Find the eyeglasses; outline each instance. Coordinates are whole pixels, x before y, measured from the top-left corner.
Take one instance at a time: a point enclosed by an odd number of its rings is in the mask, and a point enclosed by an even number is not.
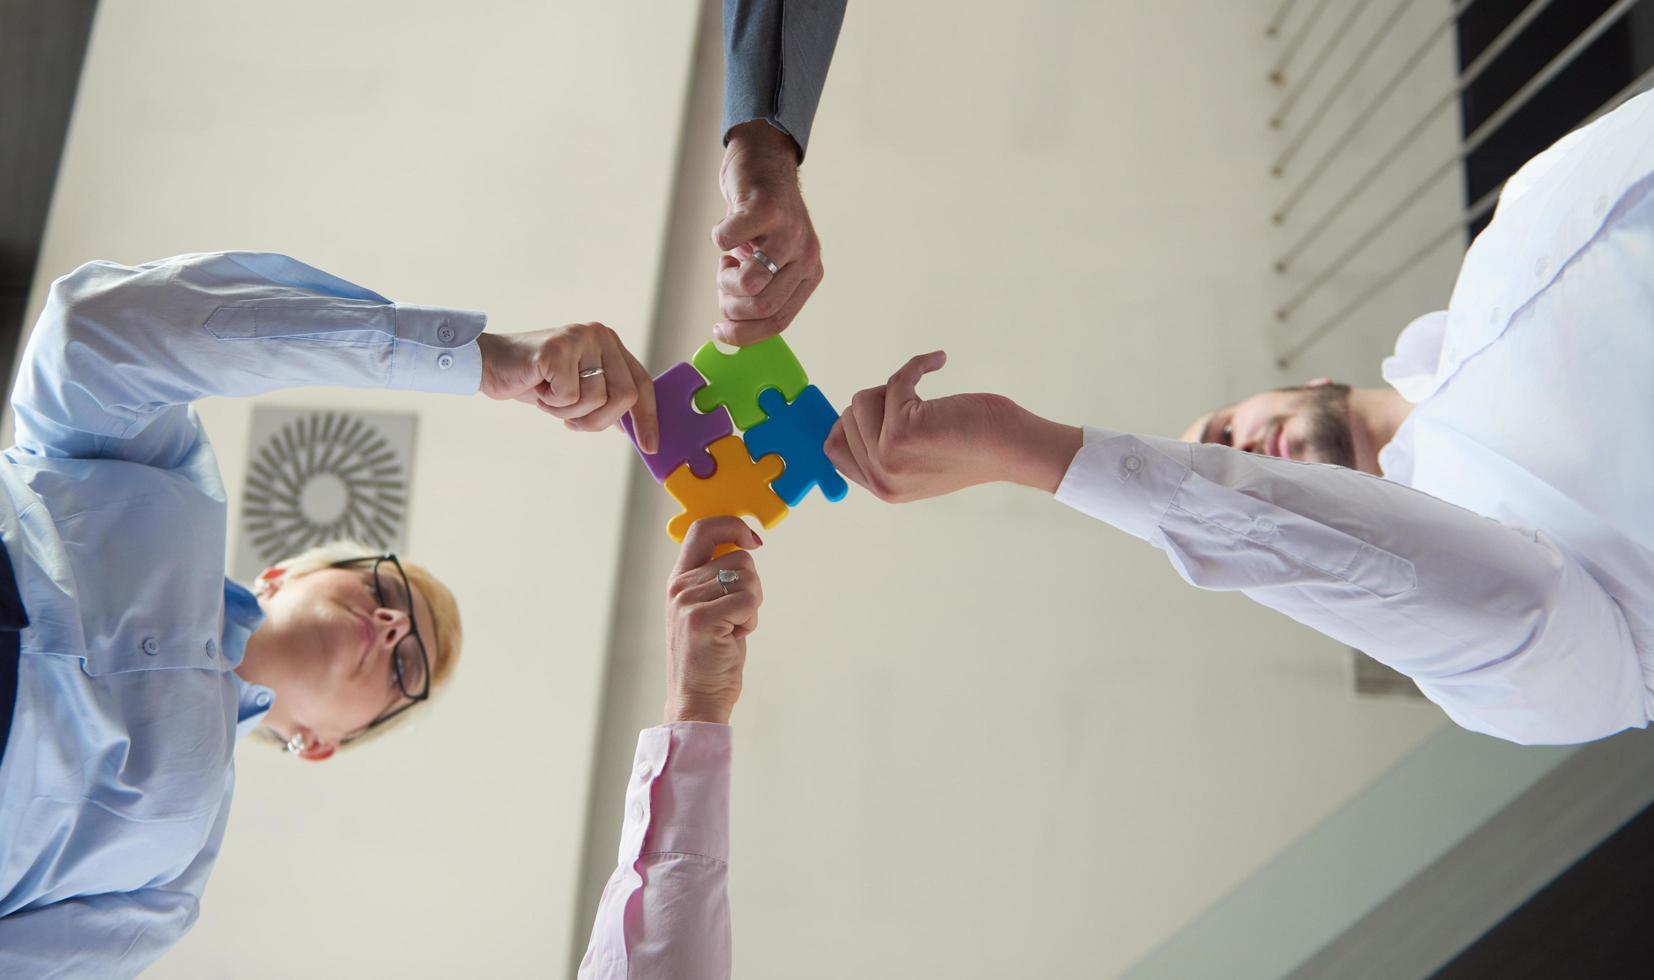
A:
[[[340,739],[342,745],[381,725],[429,697],[430,662],[425,645],[418,629],[413,602],[413,592],[405,572],[395,554],[387,554],[336,561],[332,567],[344,568],[370,565],[374,590],[380,608],[402,611],[408,616],[409,632],[399,640],[390,657],[393,679],[403,701],[389,708],[363,728]]]

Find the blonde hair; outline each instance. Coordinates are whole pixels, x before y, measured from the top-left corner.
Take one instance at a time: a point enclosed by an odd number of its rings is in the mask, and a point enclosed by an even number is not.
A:
[[[431,664],[428,705],[448,686],[459,658],[463,635],[458,603],[451,590],[422,566],[397,556],[410,585],[425,598],[430,609],[436,635],[426,638]],[[383,554],[383,550],[346,538],[317,545],[272,566],[283,570],[285,579],[293,579],[356,559]],[[421,707],[417,705],[339,745],[340,750],[368,742],[403,723]],[[257,734],[284,746],[286,740],[272,730],[260,727]],[[255,583],[255,592],[261,594],[269,588],[263,579]]]

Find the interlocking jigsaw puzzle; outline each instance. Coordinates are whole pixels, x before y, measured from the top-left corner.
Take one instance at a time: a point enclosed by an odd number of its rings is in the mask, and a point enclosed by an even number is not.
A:
[[[684,508],[667,524],[670,537],[681,542],[694,522],[705,517],[727,515],[756,518],[766,529],[778,523],[816,486],[829,502],[843,499],[849,487],[826,455],[823,444],[839,416],[782,339],[776,336],[728,355],[709,342],[688,362],[678,363],[654,379],[660,432],[659,451],[650,455],[637,448],[646,466]],[[622,422],[635,447],[637,443],[629,415]],[[718,553],[734,549],[726,544]],[[733,435],[739,428],[745,439]]]

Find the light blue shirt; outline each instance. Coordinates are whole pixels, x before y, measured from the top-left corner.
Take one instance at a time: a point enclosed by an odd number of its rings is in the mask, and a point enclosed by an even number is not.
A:
[[[473,394],[480,384],[481,313],[403,305],[281,255],[245,252],[186,255],[133,267],[92,262],[54,283],[22,360],[13,400],[18,440],[0,459],[0,528],[31,623],[22,635],[16,708],[0,775],[0,977],[136,975],[189,929],[223,838],[234,780],[233,747],[270,710],[274,692],[242,681],[234,672],[262,615],[252,594],[224,578],[227,505],[215,455],[189,402],[208,395],[248,396],[296,385],[345,385]]]

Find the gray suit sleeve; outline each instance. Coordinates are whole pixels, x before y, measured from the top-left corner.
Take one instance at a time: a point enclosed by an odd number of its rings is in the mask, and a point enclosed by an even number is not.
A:
[[[726,143],[731,129],[741,123],[761,119],[793,137],[803,158],[848,0],[723,0],[723,28],[725,72],[723,132]]]

